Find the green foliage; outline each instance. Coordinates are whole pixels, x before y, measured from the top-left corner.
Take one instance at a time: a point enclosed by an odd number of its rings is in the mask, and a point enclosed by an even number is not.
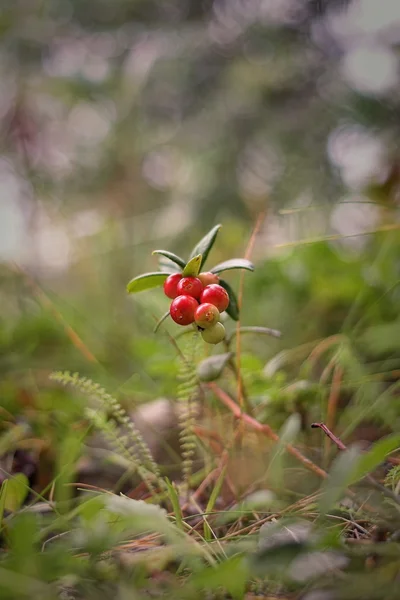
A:
[[[235,321],[239,320],[239,307],[237,299],[235,293],[229,283],[222,279],[220,279],[219,284],[228,292],[229,296],[229,304],[226,310],[227,314]]]
[[[221,228],[221,225],[216,225],[199,241],[193,249],[190,255],[190,260],[200,255],[201,257],[199,270],[203,267],[214,244],[220,228]]]
[[[152,255],[159,255],[163,256],[177,265],[182,269],[184,269],[186,265],[186,263],[184,259],[171,252],[164,250],[154,250]]]
[[[355,483],[359,480],[375,470],[385,459],[388,455],[397,450],[400,449],[400,434],[393,434],[382,439],[375,443],[372,448],[361,457],[357,465],[357,468],[352,477],[351,483]]]
[[[200,381],[204,382],[208,382],[213,381],[219,378],[222,374],[224,369],[229,362],[234,356],[233,352],[229,352],[220,354],[209,357],[200,362],[197,368],[197,374]]]
[[[128,283],[127,288],[128,293],[135,293],[143,291],[157,287],[162,285],[166,279],[168,275],[167,273],[154,272],[141,275],[134,278]]]
[[[193,430],[196,420],[196,415],[198,411],[198,383],[196,367],[196,358],[199,345],[199,334],[195,332],[189,335],[179,358],[179,366],[178,377],[179,383],[177,393],[180,427],[180,441],[182,456],[182,465],[183,483],[187,490],[188,486],[193,464],[193,459],[196,447],[196,437]]]
[[[0,492],[1,517],[4,513],[4,510],[14,512],[21,508],[22,505],[29,492],[29,482],[26,476],[22,473],[18,473],[11,478],[3,482]]]
[[[165,2],[144,0],[29,2],[3,1],[0,17],[1,110],[0,363],[0,600],[101,600],[267,598],[398,600],[400,469],[385,459],[397,449],[400,428],[399,385],[399,285],[400,239],[398,235],[399,161],[399,95],[395,91],[399,52],[395,2],[382,3],[382,18],[376,19],[369,2],[261,2],[253,0]],[[224,234],[214,246],[219,224],[196,245],[190,257],[202,255],[201,268],[212,249],[219,270],[228,256],[240,256],[258,214],[266,214],[254,237],[255,274],[244,281],[239,330],[227,320],[228,337],[241,377],[227,364],[227,353],[206,356],[190,346],[189,334],[179,339],[187,364],[177,358],[172,326],[166,319],[156,337],[150,331],[166,307],[160,294],[139,294],[133,303],[121,293],[132,272],[150,271],[128,283],[130,293],[161,286],[168,274],[184,270],[188,248],[214,223],[224,220]],[[178,369],[183,378],[179,386],[183,442],[187,495],[180,497],[181,472],[173,483],[164,483],[145,439],[131,426],[128,411],[157,398],[176,398]],[[115,470],[117,458],[125,470],[136,469],[147,485],[128,490],[136,499],[113,496],[105,470]],[[74,382],[85,397],[49,384],[48,373],[61,368],[88,374],[90,381],[77,377]],[[237,270],[229,267],[222,284],[230,295],[229,317],[238,321]],[[194,444],[192,408],[201,407],[197,431],[201,436],[203,468],[191,474]],[[94,429],[101,431],[116,454],[90,456],[86,443]],[[310,423],[329,419],[333,431],[350,449],[339,453]],[[206,373],[245,415],[237,417],[198,379]],[[323,485],[286,448],[288,441],[329,475]],[[384,74],[353,67],[364,59],[388,66]],[[156,251],[159,273],[148,261],[152,248],[166,246],[178,252]],[[86,487],[84,467],[99,467]],[[165,456],[171,440],[159,435]],[[266,431],[279,432],[279,443],[268,437]],[[116,390],[118,402],[104,390]]]
[[[65,385],[69,385],[75,388],[90,398],[94,398],[100,405],[103,409],[111,411],[111,414],[122,427],[126,428],[127,432],[127,437],[121,437],[107,421],[102,420],[100,415],[95,411],[88,410],[87,413],[89,417],[93,419],[95,425],[101,429],[114,444],[118,450],[122,450],[127,457],[132,460],[134,466],[144,481],[151,485],[152,479],[151,474],[159,480],[160,474],[159,469],[153,458],[149,447],[136,427],[119,402],[114,398],[103,388],[89,379],[81,377],[77,373],[71,374],[68,372],[52,373],[51,379]]]
[[[254,265],[249,261],[245,259],[230,259],[219,264],[215,266],[211,269],[211,272],[218,274],[224,271],[239,269],[244,269],[250,271],[254,271]]]
[[[184,268],[182,274],[185,277],[196,277],[199,273],[201,268],[202,260],[202,256],[203,255],[199,254],[190,259]]]

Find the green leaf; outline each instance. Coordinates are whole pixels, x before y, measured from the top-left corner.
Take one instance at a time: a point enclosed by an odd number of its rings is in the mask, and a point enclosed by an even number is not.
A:
[[[173,262],[169,259],[163,256],[159,256],[158,263],[159,268],[161,272],[164,272],[168,274],[180,273],[183,271],[182,270],[177,264]]]
[[[164,281],[168,278],[168,273],[164,272],[150,272],[138,276],[134,278],[128,283],[127,288],[128,293],[135,293],[163,285]]]
[[[226,470],[226,466],[224,466],[220,473],[212,491],[206,507],[206,514],[212,512],[218,497],[220,493],[223,482],[225,478]],[[204,523],[204,538],[208,541],[210,541],[212,536],[212,531],[207,519]]]
[[[202,256],[203,255],[199,254],[190,259],[188,263],[186,265],[183,270],[183,276],[186,277],[195,277],[199,274],[202,262]]]
[[[350,484],[354,482],[354,477],[362,453],[361,448],[355,445],[347,450],[342,452],[338,455],[333,463],[328,477],[323,483],[321,489],[321,496],[319,502],[319,509],[322,514],[328,513],[341,498],[343,494]]]
[[[170,311],[168,310],[158,321],[155,326],[153,330],[154,333],[157,333],[158,330],[161,325],[170,315]]]
[[[211,356],[207,358],[200,362],[197,368],[197,374],[200,381],[204,382],[208,382],[213,381],[219,378],[223,370],[229,361],[233,356],[232,352]]]
[[[238,258],[234,258],[223,262],[213,267],[210,271],[216,274],[220,273],[224,271],[236,269],[243,269],[251,271],[254,271],[254,266],[249,260],[245,259]]]
[[[325,481],[322,487],[322,494],[319,505],[320,511],[326,513],[339,500],[345,489],[349,486],[354,484],[374,470],[385,460],[386,456],[400,447],[400,434],[393,434],[382,439],[375,444],[368,452],[364,453],[355,446],[343,452],[341,452],[334,462],[328,480]]]
[[[227,591],[234,600],[239,600],[244,598],[246,586],[249,576],[249,568],[248,561],[245,556],[239,554],[228,558],[212,568],[203,568],[192,576],[188,582],[188,586],[192,586],[198,590],[212,590],[221,591],[221,588]],[[199,597],[188,592],[185,597]],[[201,597],[205,597],[204,593]]]
[[[287,419],[279,433],[279,440],[275,445],[269,463],[267,471],[267,479],[272,482],[273,487],[282,488],[284,483],[285,457],[285,452],[287,444],[292,444],[299,433],[301,426],[301,420],[299,414],[293,414]]]
[[[267,335],[278,338],[280,338],[282,334],[279,330],[264,327],[254,326],[246,326],[238,328],[241,334],[248,334]],[[237,330],[234,330],[230,336],[229,340],[230,342],[237,333]]]
[[[186,264],[185,260],[177,255],[171,252],[164,250],[156,250],[151,253],[154,255],[161,255],[165,257],[182,268],[183,269],[185,268]]]
[[[4,509],[14,512],[18,510],[22,505],[29,491],[29,482],[27,477],[23,473],[19,473],[14,476],[8,480],[8,483],[6,489],[4,503]]]
[[[287,350],[283,350],[271,358],[266,364],[263,370],[263,375],[268,378],[274,377],[277,372],[282,370],[289,360],[289,353]]]
[[[77,462],[83,449],[82,444],[81,433],[71,428],[65,434],[62,438],[58,446],[57,469],[58,476],[55,483],[55,499],[61,513],[65,513],[71,508],[69,504],[72,498],[73,489],[68,485],[74,480],[74,476],[77,468]]]
[[[229,293],[230,302],[226,311],[229,316],[235,321],[239,320],[239,309],[237,299],[235,294],[233,290],[229,284],[224,280],[220,278],[219,284]]]
[[[170,499],[174,513],[176,521],[176,525],[180,530],[185,531],[185,528],[183,523],[183,519],[181,507],[179,502],[179,498],[174,484],[167,478],[165,478],[166,486],[167,484],[168,495]]]
[[[0,529],[1,527],[4,514],[5,506],[6,495],[7,493],[8,479],[4,480],[0,488]]]
[[[377,468],[385,460],[386,456],[400,447],[400,434],[392,434],[376,442],[370,450],[361,456],[356,467],[352,477],[351,483],[355,483]]]
[[[209,253],[213,246],[219,230],[221,228],[221,224],[218,224],[209,231],[198,243],[191,252],[190,259],[200,254],[202,255],[202,259],[201,263],[200,268],[203,266],[207,259]]]

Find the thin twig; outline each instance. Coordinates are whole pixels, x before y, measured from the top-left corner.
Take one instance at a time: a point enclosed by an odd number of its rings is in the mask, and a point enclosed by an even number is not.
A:
[[[246,413],[243,413],[239,405],[224,391],[214,383],[209,383],[207,385],[226,407],[229,408],[236,418],[247,424],[255,430],[261,432],[267,437],[275,442],[279,441],[279,436],[273,431],[269,425],[261,423]],[[327,477],[327,473],[306,457],[298,450],[290,444],[286,444],[287,451],[298,460],[307,468],[315,474],[324,479]]]
[[[336,436],[332,433],[328,427],[323,423],[312,423],[311,426],[313,428],[320,428],[333,443],[341,450],[346,450],[347,448],[345,444]]]
[[[400,505],[400,497],[389,489],[377,481],[372,475],[367,474],[364,479],[373,487],[379,491],[388,498],[392,499],[396,504]],[[314,423],[310,426],[313,428],[320,428],[338,448],[339,450],[343,451],[347,450],[347,446],[336,436],[332,432],[324,423]]]
[[[58,323],[62,325],[67,336],[75,347],[79,350],[84,357],[91,362],[98,362],[97,359],[80,337],[67,322],[55,306],[54,304],[42,289],[27,272],[17,265],[14,265],[14,270],[20,273],[25,279],[33,294],[38,300],[40,304],[52,314]]]

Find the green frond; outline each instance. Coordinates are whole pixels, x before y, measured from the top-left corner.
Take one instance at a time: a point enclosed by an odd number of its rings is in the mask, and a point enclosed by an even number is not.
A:
[[[159,485],[163,485],[158,466],[153,458],[149,447],[125,410],[118,401],[97,383],[85,377],[80,377],[79,373],[61,372],[51,373],[51,379],[65,386],[71,386],[87,396],[92,398],[105,409],[111,412],[112,416],[119,425],[125,428],[128,434],[124,436],[109,420],[102,418],[98,412],[89,409],[85,412],[97,429],[101,431],[113,447],[133,464],[134,468],[150,488],[152,480],[156,479]]]
[[[190,477],[192,473],[193,461],[196,444],[196,438],[194,432],[194,428],[198,406],[197,400],[198,388],[198,381],[196,367],[196,358],[199,340],[198,333],[193,333],[186,342],[182,355],[179,359],[180,363],[179,367],[178,376],[179,383],[177,393],[177,398],[179,405],[180,442],[182,457],[182,471],[184,488],[187,490]]]
[[[395,465],[397,466],[393,466],[387,474],[384,481],[385,485],[386,486],[392,488],[393,490],[398,486],[400,485],[400,465]]]

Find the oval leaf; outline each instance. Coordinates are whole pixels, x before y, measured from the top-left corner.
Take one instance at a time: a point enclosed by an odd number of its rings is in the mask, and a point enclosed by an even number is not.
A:
[[[328,513],[342,497],[347,488],[354,480],[354,476],[362,453],[361,448],[355,445],[347,450],[340,453],[334,461],[328,477],[322,485],[321,492],[321,496],[319,502],[319,509],[322,514]]]
[[[239,308],[236,296],[233,290],[229,284],[224,280],[220,279],[219,284],[228,292],[230,300],[229,306],[226,310],[227,314],[235,321],[239,320]]]
[[[202,255],[202,260],[200,268],[203,266],[207,259],[209,253],[214,244],[216,238],[219,230],[221,228],[221,224],[218,224],[209,231],[198,243],[191,252],[190,259],[200,254]]]
[[[268,335],[273,337],[280,338],[282,334],[279,330],[258,326],[245,326],[239,328],[240,334],[249,334]],[[231,335],[231,340],[237,333],[236,329]]]
[[[289,354],[287,350],[283,350],[270,359],[266,364],[263,370],[263,375],[268,378],[272,378],[278,371],[283,369],[284,365],[288,362],[289,358]]]
[[[213,267],[210,271],[216,274],[220,273],[224,271],[236,269],[245,269],[250,271],[254,271],[254,266],[249,260],[245,259],[235,258],[236,259],[231,259],[223,262]]]
[[[0,488],[0,527],[2,526],[3,516],[4,516],[5,504],[6,497],[7,491],[8,481],[9,480],[5,479],[2,484]]]
[[[184,268],[183,271],[183,276],[186,277],[195,277],[199,274],[202,262],[202,255],[200,254],[196,256],[192,258],[191,258]]]
[[[161,256],[160,255],[158,262],[158,266],[160,271],[168,274],[181,273],[182,269],[175,263],[165,257]]]
[[[170,311],[168,310],[158,321],[155,326],[153,332],[156,333],[161,325],[164,321],[164,320],[170,316]]]
[[[274,448],[271,454],[266,476],[267,476],[273,487],[280,488],[284,486],[285,460],[285,451],[288,444],[292,444],[299,433],[301,428],[301,420],[299,414],[295,413],[290,416],[285,423],[279,433],[279,439]]]
[[[18,510],[22,505],[29,492],[29,482],[27,477],[22,473],[18,473],[9,479],[6,487],[5,488],[5,499],[2,501],[4,509],[14,512]]]
[[[168,276],[168,273],[164,272],[150,272],[138,276],[134,278],[128,283],[127,288],[128,293],[135,293],[156,287],[163,285],[164,282]]]
[[[154,255],[161,255],[165,257],[170,261],[171,261],[179,266],[183,269],[185,268],[186,264],[186,262],[182,258],[175,254],[171,252],[164,250],[156,250],[151,253]]]
[[[355,483],[376,469],[385,459],[387,455],[400,448],[400,434],[392,434],[380,440],[374,444],[370,450],[361,456],[352,476],[351,483]]]
[[[222,372],[226,365],[233,356],[232,351],[227,353],[221,354],[209,357],[202,361],[200,363],[197,368],[197,372],[199,380],[204,382],[208,382],[213,381],[219,378]]]

